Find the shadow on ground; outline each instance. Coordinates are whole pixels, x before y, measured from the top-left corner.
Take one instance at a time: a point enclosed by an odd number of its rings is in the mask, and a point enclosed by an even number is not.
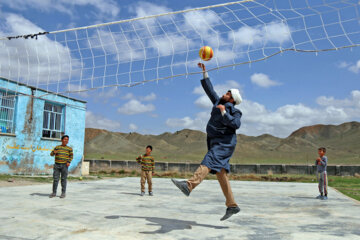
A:
[[[147,234],[167,233],[172,231],[175,230],[179,230],[192,229],[192,226],[197,226],[209,228],[220,229],[226,229],[229,227],[211,225],[205,224],[199,224],[194,221],[188,221],[173,219],[166,218],[152,217],[145,217],[129,216],[125,216],[113,215],[111,216],[107,216],[104,218],[109,219],[117,219],[121,217],[126,218],[131,218],[144,219],[150,222],[152,222],[146,225],[155,226],[160,226],[160,229],[153,231],[140,232],[140,233]]]
[[[291,198],[302,199],[310,199],[313,200],[317,198],[313,197],[310,197],[296,196],[290,196]]]
[[[120,194],[132,195],[139,196],[141,195],[138,193],[134,193],[124,192],[120,192]]]
[[[47,197],[51,194],[39,193],[32,193],[29,195],[34,196],[39,196],[43,197]]]
[[[24,238],[14,237],[6,235],[0,235],[0,239],[13,240],[33,240],[29,238]]]

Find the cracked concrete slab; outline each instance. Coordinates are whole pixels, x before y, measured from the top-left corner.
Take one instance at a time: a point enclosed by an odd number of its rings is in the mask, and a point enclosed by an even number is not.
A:
[[[240,213],[223,222],[219,220],[225,212],[224,199],[218,181],[206,180],[196,188],[189,197],[184,196],[172,183],[170,179],[153,178],[154,196],[140,196],[140,178],[120,178],[96,181],[68,183],[68,190],[66,199],[48,198],[51,188],[49,184],[0,188],[0,239],[154,239],[263,239],[333,239],[360,239],[360,204],[329,187],[329,200],[323,201],[315,199],[318,185],[309,183],[244,182],[236,181],[231,182],[236,201],[241,209]]]

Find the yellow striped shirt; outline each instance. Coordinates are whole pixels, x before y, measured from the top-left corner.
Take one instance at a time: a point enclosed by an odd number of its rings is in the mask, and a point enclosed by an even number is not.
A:
[[[58,163],[64,163],[71,162],[73,158],[73,150],[71,147],[67,146],[66,146],[58,145],[60,146],[56,146],[50,154],[51,156],[55,156],[55,162]],[[56,149],[57,153],[55,154],[54,152]]]
[[[150,171],[154,172],[155,168],[154,156],[148,155],[144,154],[146,155],[142,155],[137,158],[136,157],[137,162],[141,164],[141,167],[143,171]]]

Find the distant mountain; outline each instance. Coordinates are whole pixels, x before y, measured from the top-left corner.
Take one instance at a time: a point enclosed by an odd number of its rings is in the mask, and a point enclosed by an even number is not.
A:
[[[286,138],[280,138],[267,134],[261,135],[256,137],[239,134],[237,136],[238,143],[233,157],[231,161],[239,163],[276,163],[313,164],[314,160],[317,156],[317,148],[324,145],[328,150],[327,154],[330,164],[360,164],[360,122],[349,122],[338,125],[317,125],[304,127],[295,131]],[[89,159],[102,159],[133,160],[138,155],[143,153],[145,146],[151,144],[154,148],[153,154],[157,161],[200,162],[207,150],[206,141],[206,134],[200,131],[186,129],[172,133],[167,132],[160,135],[144,135],[137,133],[124,133],[114,132],[98,129],[87,128],[85,133],[85,157]]]

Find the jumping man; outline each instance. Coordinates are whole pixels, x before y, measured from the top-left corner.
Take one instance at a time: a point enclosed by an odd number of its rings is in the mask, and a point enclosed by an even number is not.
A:
[[[221,221],[226,220],[234,214],[238,213],[240,210],[234,199],[233,195],[227,174],[230,170],[229,161],[235,149],[237,141],[236,136],[236,131],[241,125],[240,119],[242,115],[241,111],[234,107],[242,102],[242,99],[238,89],[231,89],[220,98],[214,90],[207,73],[204,64],[200,63],[197,65],[202,68],[204,77],[201,81],[202,86],[211,101],[213,105],[211,115],[206,129],[207,135],[207,143],[208,151],[200,165],[191,178],[186,181],[179,181],[172,179],[173,183],[187,196],[189,196],[192,190],[201,183],[208,173],[216,174],[226,200],[226,205],[227,207],[225,215],[221,219]]]

